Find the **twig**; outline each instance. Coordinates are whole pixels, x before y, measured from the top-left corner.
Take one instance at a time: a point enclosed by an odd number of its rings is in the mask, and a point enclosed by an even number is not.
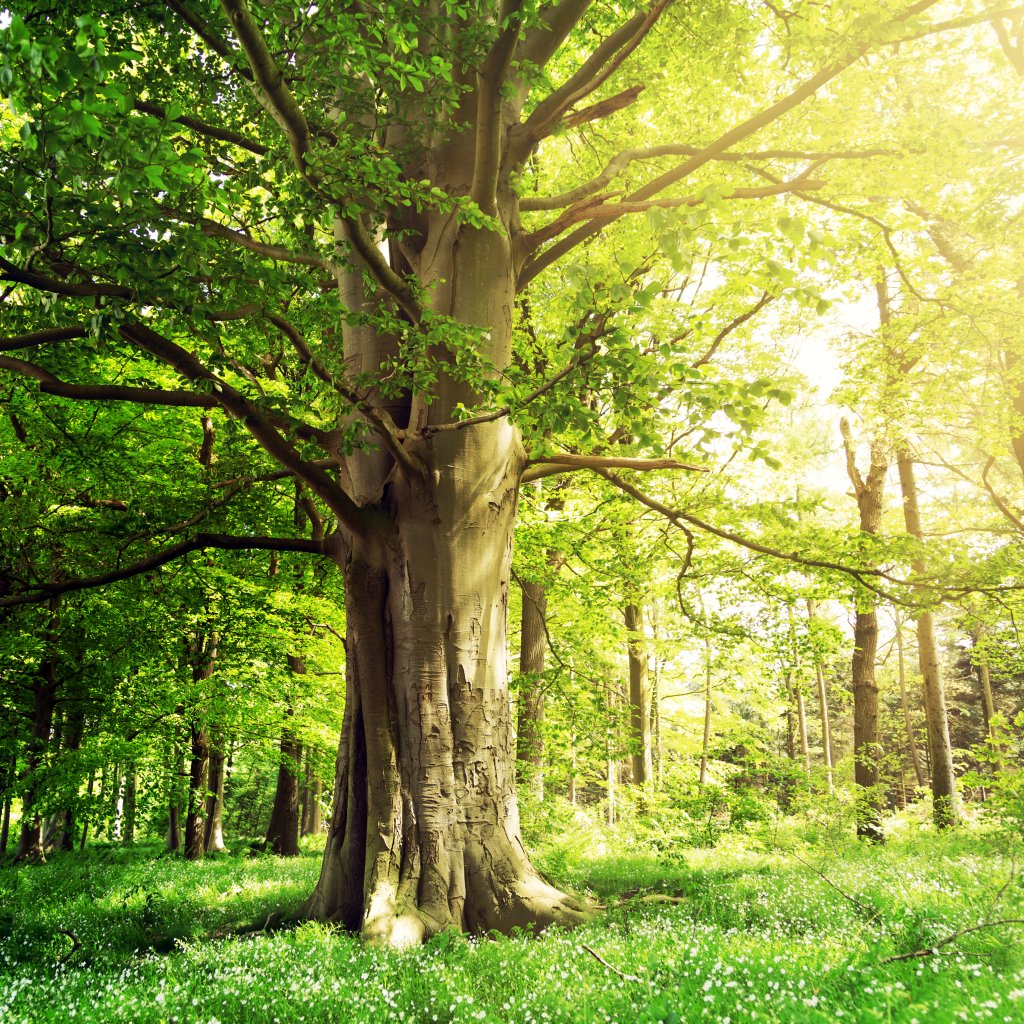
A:
[[[996,921],[988,922],[962,929],[950,935],[928,948],[888,957],[877,962],[880,964],[884,964],[926,957],[937,954],[940,948],[949,944],[967,934],[985,929],[1006,925],[1024,925],[1024,919],[1004,919]]]
[[[581,948],[592,955],[599,963],[619,977],[624,980],[634,982],[642,982],[643,979],[635,975],[630,975],[623,972],[608,962],[589,946],[581,943]]]

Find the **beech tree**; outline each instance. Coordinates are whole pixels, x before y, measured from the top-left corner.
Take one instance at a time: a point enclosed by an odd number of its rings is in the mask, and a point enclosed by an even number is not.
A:
[[[449,927],[502,930],[579,920],[586,908],[543,881],[522,848],[514,783],[515,739],[507,692],[506,615],[517,496],[523,481],[590,468],[633,495],[640,492],[617,471],[702,469],[701,460],[651,433],[659,400],[700,383],[700,360],[672,358],[684,333],[652,333],[655,300],[685,269],[671,247],[690,241],[709,210],[820,190],[829,161],[868,158],[860,148],[822,149],[812,123],[786,119],[868,53],[986,19],[933,15],[934,2],[799,6],[799,16],[726,3],[456,2],[251,7],[243,0],[172,0],[111,13],[101,5],[18,2],[0,33],[0,84],[12,106],[3,115],[0,281],[6,310],[0,369],[58,400],[193,409],[196,444],[214,443],[208,424],[253,441],[246,483],[295,480],[323,528],[265,537],[254,524],[235,533],[198,533],[82,579],[26,579],[6,601],[42,600],[151,569],[205,547],[295,550],[330,556],[345,576],[348,684],[330,833],[309,914],[400,945]],[[689,139],[675,138],[603,153],[600,168],[568,160],[558,138],[602,121],[627,139],[619,113],[641,100],[643,72],[665,92],[657,102],[687,106]],[[793,271],[749,253],[757,288],[718,326],[698,330],[713,352],[719,335],[798,281]],[[561,331],[542,338],[522,327],[524,301],[570,310]],[[593,255],[603,236],[617,238],[616,257],[579,264],[583,245]],[[728,97],[707,72],[714,62],[737,71]],[[607,433],[597,395],[616,395],[617,428]],[[640,380],[649,398],[632,408],[626,383]],[[791,222],[785,229],[805,256],[815,248]],[[673,210],[692,216],[685,238],[673,233]],[[785,57],[785,74],[774,74],[765,49]],[[681,69],[678,79],[651,72],[669,63]],[[745,398],[765,400],[762,383]]]

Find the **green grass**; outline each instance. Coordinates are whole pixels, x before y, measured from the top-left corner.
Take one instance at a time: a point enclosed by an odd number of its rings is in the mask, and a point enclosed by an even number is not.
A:
[[[575,931],[505,939],[442,936],[405,954],[364,947],[349,935],[309,923],[286,931],[214,940],[204,936],[264,920],[273,910],[298,908],[317,876],[318,853],[309,848],[297,859],[221,857],[197,866],[157,855],[157,848],[105,849],[55,859],[46,865],[0,871],[0,1020],[7,1024],[83,1021],[279,1024],[298,1022],[653,1022],[658,1021],[867,1022],[1024,1021],[1024,927],[1010,926],[974,931],[930,956],[883,964],[885,958],[934,946],[958,929],[1001,918],[1024,917],[1024,889],[997,837],[983,833],[937,836],[912,825],[879,849],[845,841],[825,851],[791,843],[789,852],[732,844],[709,850],[674,850],[671,857],[588,855],[575,840],[547,844],[537,860],[561,884],[588,891],[608,908],[596,921]],[[177,938],[171,953],[153,953],[152,942]],[[679,902],[652,901],[655,892]]]

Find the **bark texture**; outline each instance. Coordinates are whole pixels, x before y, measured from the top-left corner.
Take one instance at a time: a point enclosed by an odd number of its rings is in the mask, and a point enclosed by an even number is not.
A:
[[[519,669],[522,680],[520,687],[517,735],[517,758],[522,770],[522,778],[537,802],[543,801],[545,751],[543,730],[545,697],[543,685],[546,657],[546,595],[543,583],[523,581],[521,585],[522,599],[520,664]]]
[[[514,427],[500,421],[470,430],[439,433],[419,446],[416,455],[429,469],[422,476],[396,480],[390,504],[395,528],[370,542],[354,541],[343,560],[347,597],[347,699],[331,823],[320,881],[308,907],[311,916],[359,928],[367,938],[405,946],[446,928],[501,931],[581,918],[581,907],[546,883],[531,865],[521,842],[515,788],[515,738],[509,702],[506,656],[506,617],[519,473],[526,459]]]

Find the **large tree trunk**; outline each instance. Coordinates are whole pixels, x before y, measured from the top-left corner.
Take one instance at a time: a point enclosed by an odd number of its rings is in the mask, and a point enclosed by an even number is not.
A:
[[[522,597],[520,664],[519,669],[522,680],[520,688],[517,735],[517,759],[522,769],[521,777],[537,802],[543,801],[544,793],[544,762],[545,754],[543,729],[545,696],[543,689],[546,653],[546,594],[542,583],[523,581],[521,585]]]
[[[624,607],[624,620],[628,633],[627,646],[629,670],[629,744],[631,753],[632,779],[634,786],[647,786],[652,776],[651,726],[648,653],[642,606],[629,601]]]
[[[499,421],[469,430],[441,432],[421,445],[417,454],[429,471],[396,481],[390,501],[395,529],[353,542],[343,563],[347,600],[347,697],[331,823],[320,880],[308,910],[316,919],[341,921],[372,939],[405,945],[447,928],[502,931],[580,918],[580,907],[543,881],[530,863],[521,842],[514,781],[515,741],[508,691],[506,617],[518,477],[525,457],[513,426]]]
[[[933,819],[937,828],[947,828],[956,825],[959,817],[956,799],[956,790],[944,687],[937,654],[933,616],[930,611],[924,611],[917,620],[917,631],[920,668],[924,681],[925,703],[931,758],[931,784],[933,800]],[[913,463],[905,444],[898,447],[897,458],[907,532],[919,540],[923,540]],[[916,573],[923,574],[925,567],[922,561],[915,559],[912,567]]]

